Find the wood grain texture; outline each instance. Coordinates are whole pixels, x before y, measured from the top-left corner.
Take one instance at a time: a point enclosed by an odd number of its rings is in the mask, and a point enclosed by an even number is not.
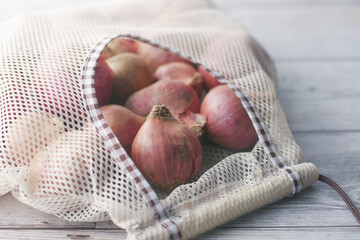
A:
[[[314,228],[260,228],[256,229],[250,228],[245,228],[240,231],[236,228],[218,228],[211,231],[196,238],[197,240],[208,239],[221,240],[248,239],[301,239],[316,240],[321,239],[336,240],[340,239],[355,240],[359,239],[360,228],[354,227],[346,227],[326,228],[316,227]],[[40,230],[18,229],[16,230],[2,230],[1,232],[0,239],[6,240],[10,239],[27,240],[33,239],[40,240],[58,239],[79,240],[117,240],[126,239],[126,233],[122,230],[53,230]]]
[[[66,230],[68,229],[60,230],[49,230],[41,229],[43,230],[27,229],[6,229],[4,230],[0,230],[0,239],[5,240],[11,239],[24,240],[54,240],[58,239],[77,240],[119,240],[126,239],[126,232],[123,230]]]
[[[359,83],[360,67],[360,1],[352,0],[321,0],[317,1],[297,0],[213,0],[214,4],[245,26],[250,32],[269,52],[276,61],[279,78],[278,95],[296,139],[303,151],[303,161],[312,162],[317,166],[320,172],[332,178],[344,188],[356,205],[360,208],[360,189],[358,185],[360,178],[360,107],[360,87]],[[360,239],[360,229],[352,215],[336,192],[325,184],[317,182],[309,188],[291,198],[287,198],[241,217],[200,236],[196,239],[348,239]],[[19,202],[9,194],[0,197],[0,239],[126,239],[126,232],[109,222],[87,223],[68,222],[48,214],[43,213]],[[0,22],[16,15],[26,14],[36,11],[98,1],[96,0],[13,0],[0,2]],[[110,2],[114,0],[102,0],[102,2]]]
[[[360,73],[360,62],[339,62],[323,61],[321,62],[281,62],[276,64],[279,79],[278,90],[278,97],[287,117],[290,127],[294,132],[303,131],[356,131],[360,130],[360,83],[359,79]]]
[[[203,235],[195,239],[200,240],[211,239],[215,240],[226,239],[232,240],[239,239],[266,239],[270,240],[277,239],[286,240],[290,239],[295,240],[304,240],[302,239],[311,240],[317,240],[321,239],[334,240],[344,239],[351,240],[358,240],[360,235],[360,228],[356,227],[348,227],[326,228],[322,228],[316,227],[314,228],[259,228],[255,229],[251,228],[243,229],[240,230],[236,228],[224,229],[226,228],[218,228]]]
[[[0,197],[0,229],[3,228],[94,228],[95,223],[85,222],[71,222],[63,220],[53,215],[47,214],[40,211],[24,204],[15,199],[10,193]]]
[[[301,58],[306,59],[325,59],[327,58],[360,59],[360,47],[356,47],[360,41],[360,1],[354,1],[265,1],[244,1],[230,0],[226,1],[218,0],[214,0],[215,5],[222,9],[248,29],[253,36],[264,46],[275,59],[282,60]]]

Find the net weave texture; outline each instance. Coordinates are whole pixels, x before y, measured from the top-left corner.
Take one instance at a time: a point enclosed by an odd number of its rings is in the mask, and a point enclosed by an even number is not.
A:
[[[89,116],[91,110],[84,99],[82,76],[84,63],[91,49],[105,38],[121,34],[133,34],[168,47],[185,55],[223,77],[226,82],[248,96],[254,103],[276,150],[283,158],[286,165],[294,168],[301,176],[303,188],[311,184],[319,177],[315,165],[300,162],[302,152],[296,143],[288,126],[285,116],[276,96],[276,74],[272,60],[262,48],[244,29],[213,6],[210,2],[204,0],[138,1],[120,1],[110,5],[92,6],[44,13],[13,19],[0,26],[0,128],[1,134],[0,157],[0,195],[10,192],[19,200],[33,207],[70,221],[94,221],[113,220],[118,226],[127,230],[129,239],[160,239],[168,237],[168,232],[154,217],[154,212],[143,197],[143,193],[136,186],[127,169],[121,168]],[[190,238],[241,215],[291,194],[292,184],[284,171],[279,171],[270,160],[260,141],[248,152],[234,152],[212,145],[203,144],[203,163],[200,170],[189,183],[180,186],[170,193],[155,191],[163,207],[171,210],[170,218],[179,228],[183,238]]]

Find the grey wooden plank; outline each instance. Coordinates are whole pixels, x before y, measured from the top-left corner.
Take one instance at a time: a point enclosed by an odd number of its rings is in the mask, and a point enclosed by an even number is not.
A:
[[[22,203],[15,199],[10,193],[0,197],[0,229],[7,228],[88,228],[94,228],[95,223],[85,222],[71,222],[63,220],[53,215],[44,213],[40,211]]]
[[[232,239],[311,239],[321,239],[338,240],[340,239],[355,240],[359,239],[360,233],[360,228],[354,227],[338,227],[334,228],[258,228],[260,229],[246,228],[241,229],[235,228],[217,228],[196,238],[197,240],[204,239],[219,239],[223,240]],[[43,240],[54,239],[87,240],[105,239],[110,240],[126,239],[126,234],[124,230],[86,230],[88,231],[80,230],[40,230],[18,229],[16,230],[1,230],[0,239],[15,240],[25,239],[29,240],[32,239]]]
[[[105,240],[103,239],[110,240],[117,240],[126,239],[126,231],[124,230],[66,230],[68,229],[60,230],[48,230],[44,229],[40,230],[28,229],[15,229],[17,230],[9,229],[0,230],[0,239],[13,240],[47,240],[59,239],[80,240]]]
[[[276,59],[309,58],[354,58],[359,59],[360,55],[360,48],[356,47],[360,41],[360,6],[359,1],[348,1],[346,5],[339,1],[297,1],[293,3],[281,1],[274,5],[272,1],[256,1],[258,4],[247,1],[242,3],[234,0],[228,1],[214,0],[215,5],[222,9],[228,14],[247,28],[250,32],[269,52]]]
[[[279,78],[278,91],[278,96],[281,104],[285,112],[290,126],[293,131],[319,131],[360,130],[360,84],[359,80],[360,70],[360,62],[324,62],[282,62],[276,64]]]
[[[207,239],[219,240],[226,239],[267,239],[271,240],[276,239],[285,239],[283,240],[292,239],[296,239],[319,240],[323,239],[330,240],[341,240],[339,239],[355,240],[359,239],[360,235],[360,228],[352,227],[340,227],[338,228],[262,228],[256,229],[250,228],[244,229],[232,228],[228,229],[222,228],[218,228],[211,231],[196,238],[194,238],[198,240]]]

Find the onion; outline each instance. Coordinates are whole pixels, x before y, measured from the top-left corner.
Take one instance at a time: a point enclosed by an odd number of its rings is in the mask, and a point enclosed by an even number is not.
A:
[[[201,105],[200,114],[206,116],[207,120],[205,127],[205,134],[211,141],[227,149],[241,151],[255,144],[258,138],[257,134],[249,117],[240,100],[236,95],[234,91],[225,85],[221,85],[214,88],[206,95]]]
[[[196,71],[197,70],[190,65],[186,63],[180,62],[172,62],[159,66],[156,70],[153,77],[156,81],[161,80],[159,79],[169,78],[173,80],[177,80],[185,82],[188,85],[194,88],[194,89],[200,97],[200,95],[202,90],[202,78],[200,73]]]
[[[172,114],[176,117],[180,114],[187,112],[185,111],[199,112],[200,104],[199,98],[194,90],[181,81],[174,81],[168,78],[157,82],[141,90],[136,92],[129,97],[124,106],[131,110],[135,113],[141,116],[147,116],[151,110],[154,105],[160,105],[165,104]]]
[[[125,106],[135,113],[141,116],[147,116],[154,105],[165,105],[176,119],[186,125],[193,130],[197,135],[201,135],[205,120],[205,118],[199,114],[195,114],[199,112],[200,104],[199,98],[194,89],[190,87],[181,81],[172,80],[168,78],[157,82],[135,93],[129,97],[125,104]],[[191,111],[194,114],[190,114]]]
[[[171,62],[185,62],[191,64],[191,62],[183,58],[168,51],[166,51],[162,49],[139,41],[140,42],[136,42],[136,50],[138,55],[145,60],[145,61],[148,65],[150,69],[150,72],[153,74],[157,68],[161,65]]]
[[[135,43],[134,41],[122,38],[116,38],[109,42],[107,46],[105,48],[102,54],[105,54],[103,55],[107,57],[106,58],[114,56],[114,55],[126,52],[131,52],[135,53]]]
[[[107,105],[109,102],[111,98],[112,88],[112,78],[113,72],[106,62],[103,57],[100,57],[95,72],[95,78],[94,76],[95,81],[95,85],[96,95],[98,100],[99,106]]]
[[[113,80],[113,90],[112,103],[119,104],[123,104],[126,99],[134,92],[143,88],[151,84],[152,82],[151,75],[149,69],[147,65],[140,57],[135,54],[131,53],[123,53],[114,56],[106,60],[110,67],[114,71]]]
[[[219,82],[219,81],[203,68],[200,65],[198,69],[202,76],[204,86],[206,90],[209,90],[217,86],[223,84]]]
[[[47,113],[41,112],[26,112],[15,120],[10,124],[5,135],[6,152],[8,156],[8,158],[13,160],[15,166],[27,166],[34,158],[41,149],[45,147],[60,134],[65,130],[61,120]]]
[[[145,121],[145,118],[137,115],[126,108],[122,106],[118,105],[108,105],[100,108],[105,119],[108,124],[121,144],[129,155],[131,154],[131,146],[134,139],[138,131],[142,125]]]
[[[56,44],[48,46],[40,56],[34,71],[35,79],[31,82],[32,88],[30,88],[34,95],[32,105],[37,109],[57,116],[66,122],[68,129],[78,129],[82,128],[84,120],[87,116],[87,111],[83,99],[83,92],[81,89],[81,82],[79,78],[81,71],[83,52],[77,45],[68,44],[60,45]]]
[[[35,159],[30,164],[27,178],[28,180],[28,192],[34,194],[51,197],[60,196],[92,195],[93,190],[92,185],[87,184],[90,180],[92,174],[105,174],[104,169],[106,165],[97,164],[95,169],[94,166],[97,160],[103,160],[106,155],[106,151],[100,137],[97,135],[94,127],[90,125],[82,131],[72,131],[62,134],[36,155]],[[61,203],[60,207],[69,209],[79,207],[76,205]]]
[[[135,138],[132,147],[132,158],[135,164],[148,180],[160,188],[168,191],[173,189],[179,185],[184,183],[197,172],[201,165],[202,159],[202,149],[199,139],[191,130],[180,123],[174,118],[166,107],[157,105],[153,108]]]

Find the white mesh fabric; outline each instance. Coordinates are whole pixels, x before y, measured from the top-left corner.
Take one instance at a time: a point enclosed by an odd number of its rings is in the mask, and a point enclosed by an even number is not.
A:
[[[57,12],[52,12],[14,19],[0,26],[0,127],[2,142],[0,146],[0,196],[10,191],[19,200],[45,212],[54,214],[69,221],[98,221],[112,219],[116,224],[130,231],[129,238],[148,238],[159,239],[166,236],[164,229],[156,221],[151,210],[125,170],[120,169],[91,121],[84,99],[80,75],[85,58],[93,46],[106,37],[131,33],[162,44],[191,57],[194,62],[200,63],[225,77],[226,81],[248,95],[255,104],[276,148],[287,164],[299,170],[305,187],[317,179],[317,171],[313,165],[300,164],[301,152],[294,140],[281,107],[276,98],[276,75],[273,64],[268,56],[254,39],[237,24],[204,0],[195,1],[189,0],[157,1],[127,1],[105,6],[97,6]],[[283,197],[290,193],[291,182],[272,165],[260,142],[249,152],[236,153],[203,142],[203,165],[199,172],[191,179],[190,183],[179,186],[171,194],[157,191],[158,196],[165,207],[171,207],[177,215],[173,221],[179,224],[185,238],[194,236],[234,217]],[[239,208],[229,214],[227,208],[235,207]],[[224,209],[230,198],[235,202]],[[274,193],[273,185],[283,187]],[[215,219],[208,222],[203,219]]]

